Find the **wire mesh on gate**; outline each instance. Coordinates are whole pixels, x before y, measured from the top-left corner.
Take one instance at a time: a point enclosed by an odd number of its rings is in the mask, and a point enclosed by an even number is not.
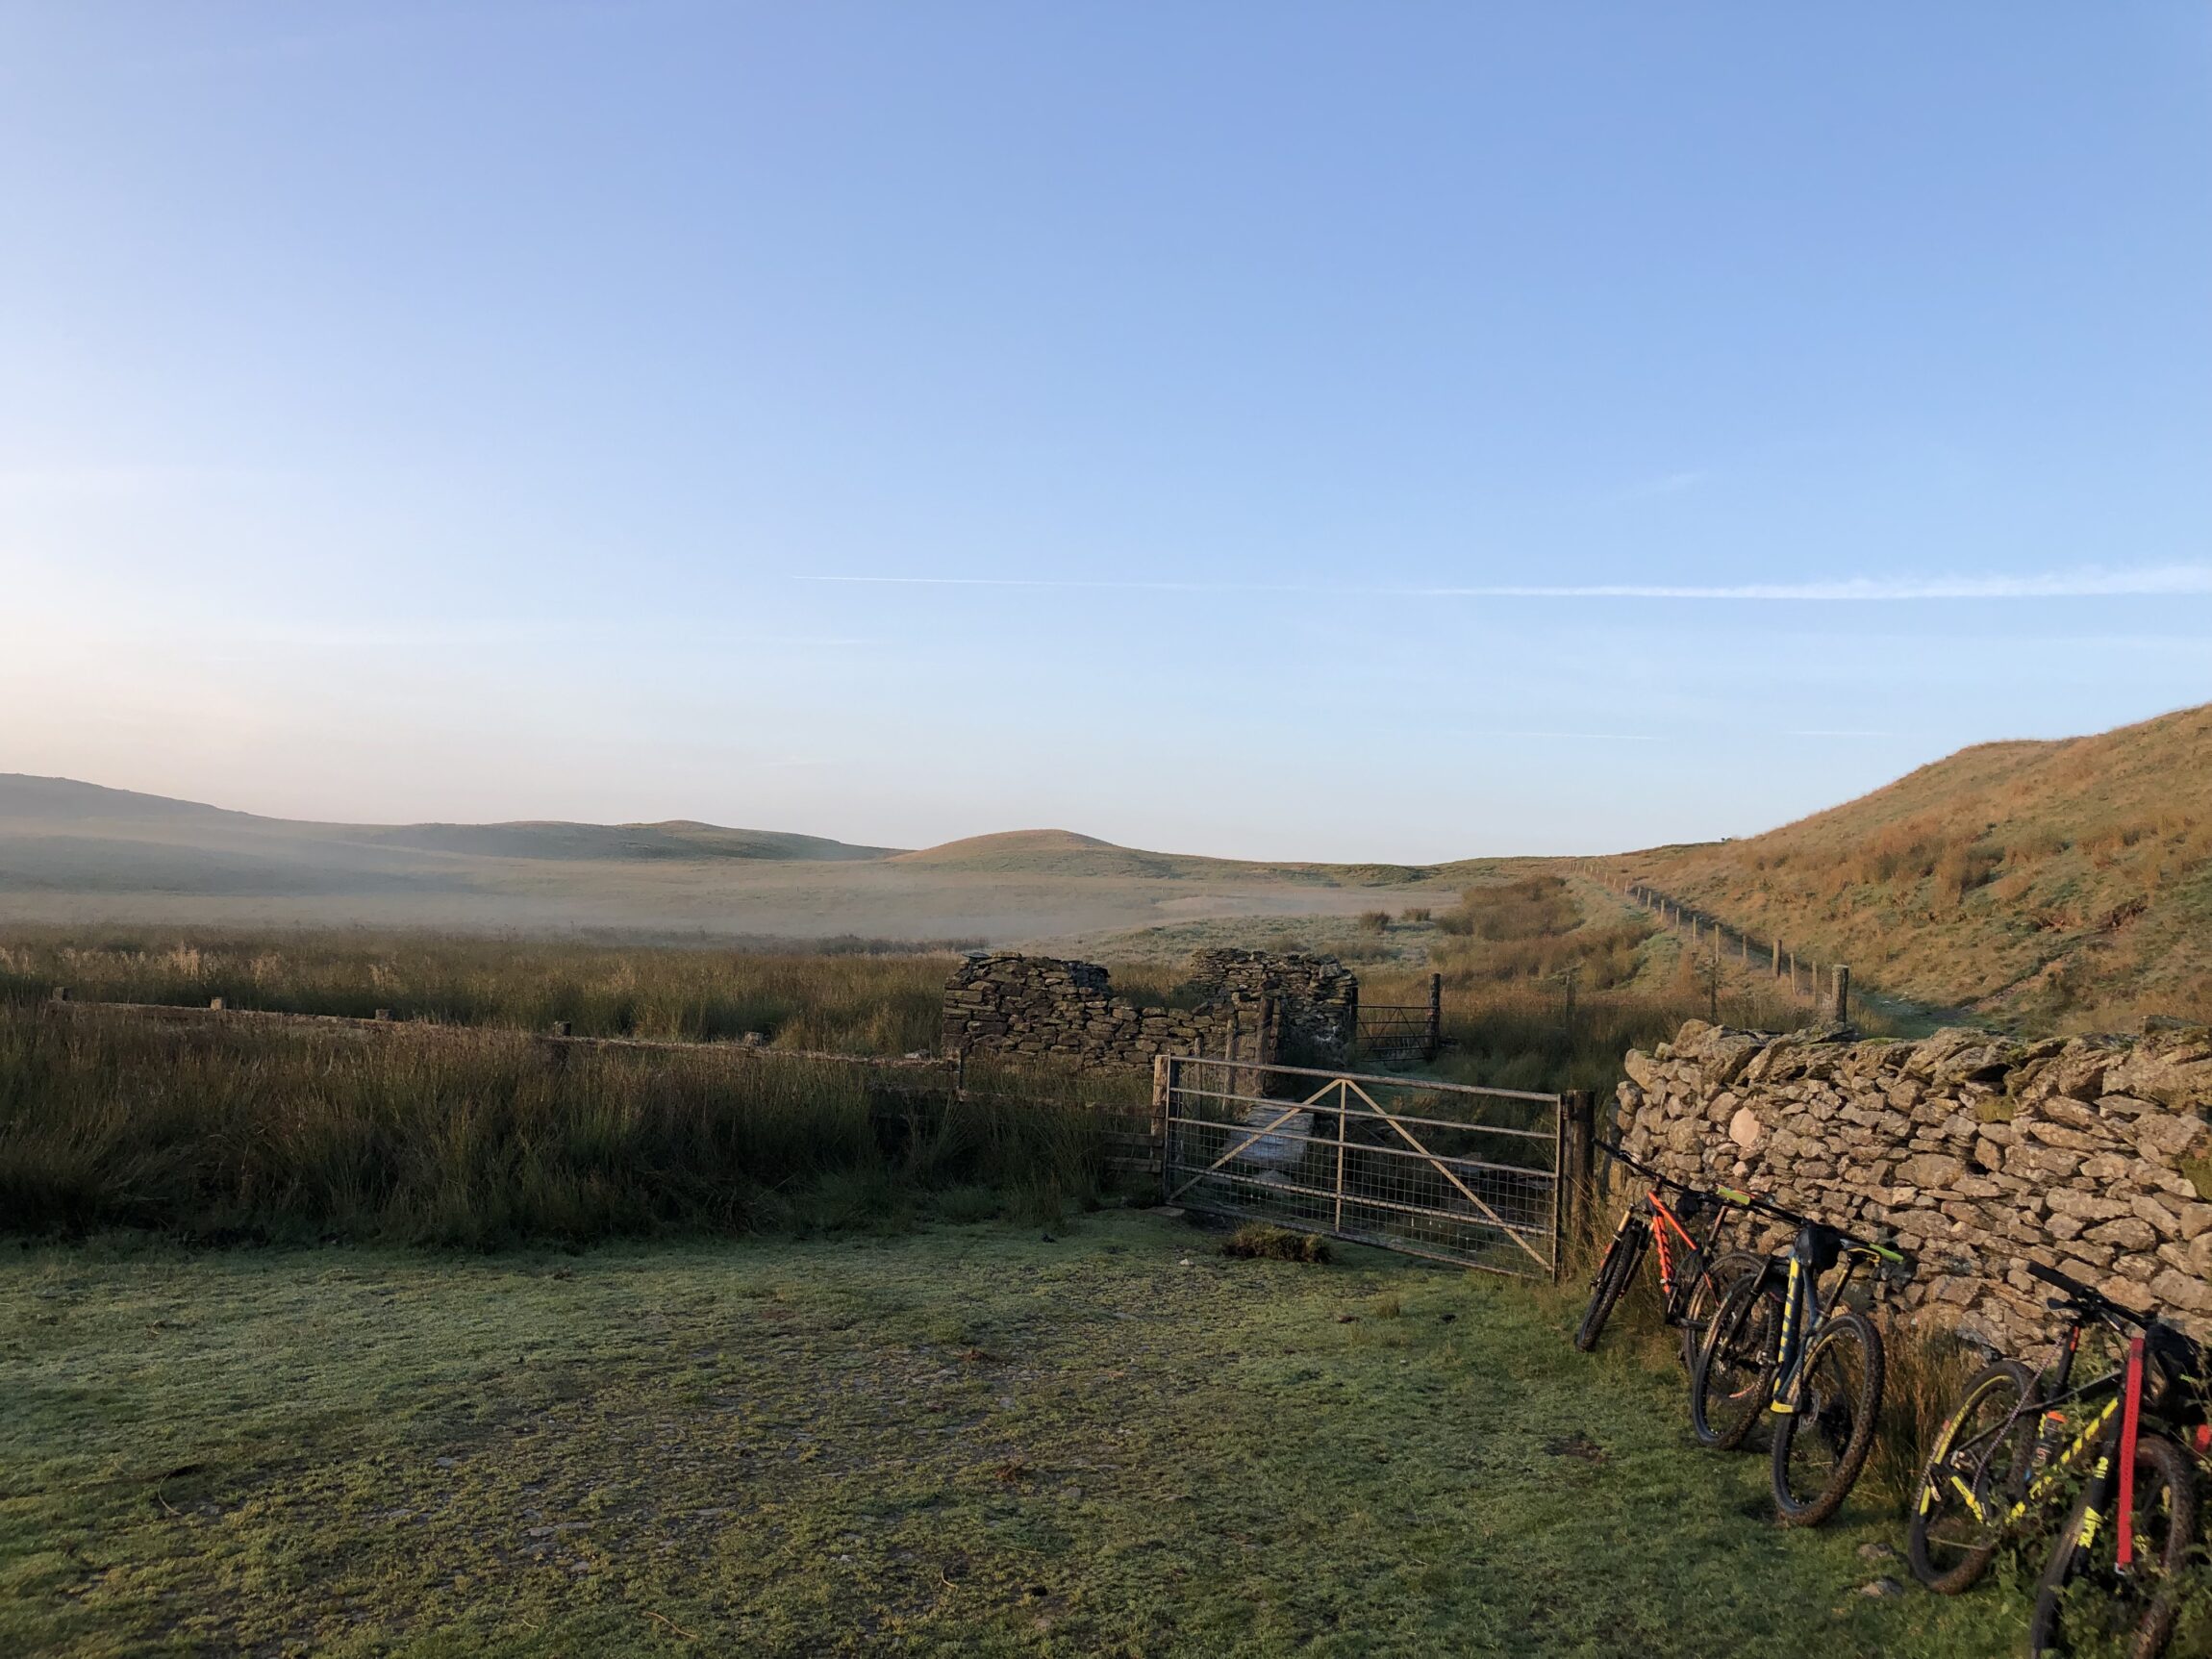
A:
[[[1559,1095],[1180,1056],[1168,1062],[1165,1119],[1165,1191],[1169,1201],[1503,1272],[1550,1277],[1559,1259],[1562,1116]]]
[[[1362,1005],[1357,1012],[1356,1038],[1359,1050],[1383,1063],[1405,1063],[1432,1058],[1436,1045],[1436,1031],[1429,1005]]]

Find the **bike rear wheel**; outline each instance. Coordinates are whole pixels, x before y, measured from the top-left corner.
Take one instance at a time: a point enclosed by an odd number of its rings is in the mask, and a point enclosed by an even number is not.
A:
[[[1692,1276],[1681,1318],[1682,1362],[1686,1371],[1693,1370],[1715,1313],[1737,1279],[1765,1270],[1767,1259],[1744,1250],[1728,1251],[1710,1263],[1694,1256],[1686,1266]]]
[[[1835,1314],[1822,1324],[1804,1352],[1794,1411],[1776,1416],[1772,1452],[1772,1488],[1781,1525],[1811,1526],[1826,1521],[1840,1509],[1866,1463],[1876,1432],[1884,1380],[1884,1355],[1878,1332],[1868,1318],[1854,1310]]]
[[[1918,1581],[1938,1594],[1958,1595],[1981,1578],[2001,1542],[2006,1514],[2026,1491],[2037,1425],[2038,1380],[2026,1365],[2009,1359],[1995,1361],[1973,1377],[1942,1427],[1916,1493],[1908,1533],[1908,1560]]]
[[[2095,1483],[2073,1508],[2043,1573],[2030,1624],[2029,1652],[2038,1659],[2094,1648],[2105,1652],[2115,1641],[2128,1659],[2154,1659],[2165,1647],[2181,1610],[2180,1577],[2197,1534],[2197,1497],[2192,1462],[2177,1445],[2160,1435],[2146,1434],[2138,1440],[2134,1469],[2134,1564],[2125,1574],[2117,1570],[2117,1522],[2110,1516],[2092,1521],[2089,1510]]]
[[[1746,1275],[1728,1290],[1713,1319],[1691,1373],[1691,1424],[1697,1441],[1710,1448],[1726,1450],[1741,1447],[1770,1399],[1779,1335],[1781,1302],[1769,1264],[1756,1273]]]
[[[1616,1235],[1608,1248],[1594,1284],[1591,1301],[1571,1340],[1576,1350],[1589,1353],[1595,1347],[1608,1319],[1639,1269],[1646,1244],[1646,1234],[1641,1225]]]

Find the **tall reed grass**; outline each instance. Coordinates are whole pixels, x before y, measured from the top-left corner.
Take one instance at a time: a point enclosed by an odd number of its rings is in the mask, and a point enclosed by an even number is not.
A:
[[[885,1055],[936,1050],[943,985],[959,959],[948,952],[765,953],[343,929],[273,932],[86,930],[16,927],[0,934],[0,997],[38,997],[63,984],[84,999],[205,1006],[215,995],[237,1008],[364,1017],[389,1007],[396,1018],[536,1030],[566,1020],[576,1034],[701,1042],[760,1033],[771,1047]]]
[[[1621,1059],[1630,1047],[1650,1048],[1672,1038],[1685,1020],[1709,1018],[1714,999],[1686,984],[1647,993],[1568,993],[1560,985],[1496,984],[1455,989],[1446,982],[1441,1013],[1445,1048],[1434,1070],[1451,1080],[1544,1092],[1587,1089],[1608,1097],[1622,1077]],[[1813,1012],[1785,998],[1733,989],[1717,999],[1722,1023],[1762,1030],[1796,1030],[1816,1018]],[[1362,998],[1378,1003],[1416,1002],[1426,996],[1425,975],[1378,973],[1363,976]]]
[[[521,1034],[397,1027],[371,1035],[270,1026],[186,1025],[113,1016],[85,1018],[0,1001],[0,1230],[44,1235],[135,1226],[206,1238],[334,1237],[491,1247],[529,1239],[573,1242],[661,1233],[892,1224],[952,1192],[969,1211],[1055,1212],[1061,1203],[1095,1203],[1107,1181],[1106,1118],[1093,1106],[1098,1085],[973,1076],[966,1097],[952,1097],[946,1076],[742,1052],[595,1049],[545,1043]]]

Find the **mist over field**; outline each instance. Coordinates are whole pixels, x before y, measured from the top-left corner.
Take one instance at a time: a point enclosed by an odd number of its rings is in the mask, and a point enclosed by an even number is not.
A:
[[[1012,832],[914,852],[854,845],[799,834],[725,829],[692,822],[613,826],[562,823],[386,826],[300,823],[74,782],[0,775],[0,922],[364,926],[558,933],[588,929],[642,938],[801,941],[836,939],[1006,943],[1059,942],[1222,918],[1346,920],[1377,903],[1452,894],[1457,867],[1282,866],[1137,852],[1064,832]]]

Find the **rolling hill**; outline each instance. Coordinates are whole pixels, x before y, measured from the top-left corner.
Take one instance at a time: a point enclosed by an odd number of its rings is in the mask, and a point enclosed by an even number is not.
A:
[[[735,829],[687,821],[612,825],[559,822],[370,825],[280,819],[67,779],[0,773],[0,888],[126,892],[136,891],[285,895],[452,886],[458,859],[563,861],[712,860],[866,861],[884,858],[896,849],[856,846],[812,836]]]
[[[2212,1017],[2212,704],[2094,736],[2056,741],[1993,742],[1964,749],[1860,798],[1762,835],[1718,843],[1652,849],[1602,863],[1613,872],[1644,880],[1763,939],[1777,934],[1824,959],[1845,961],[1882,989],[2034,1027],[2122,1027],[2149,1015]]]
[[[1040,943],[1214,918],[1346,917],[1371,904],[1358,890],[1436,882],[1445,872],[1382,866],[1278,866],[1141,851],[1062,830],[1038,830],[976,837],[916,852],[685,820],[611,825],[566,822],[347,824],[280,819],[64,779],[0,774],[0,922],[235,925],[335,923],[534,931],[584,928],[657,937],[797,939],[850,935],[872,939]]]

